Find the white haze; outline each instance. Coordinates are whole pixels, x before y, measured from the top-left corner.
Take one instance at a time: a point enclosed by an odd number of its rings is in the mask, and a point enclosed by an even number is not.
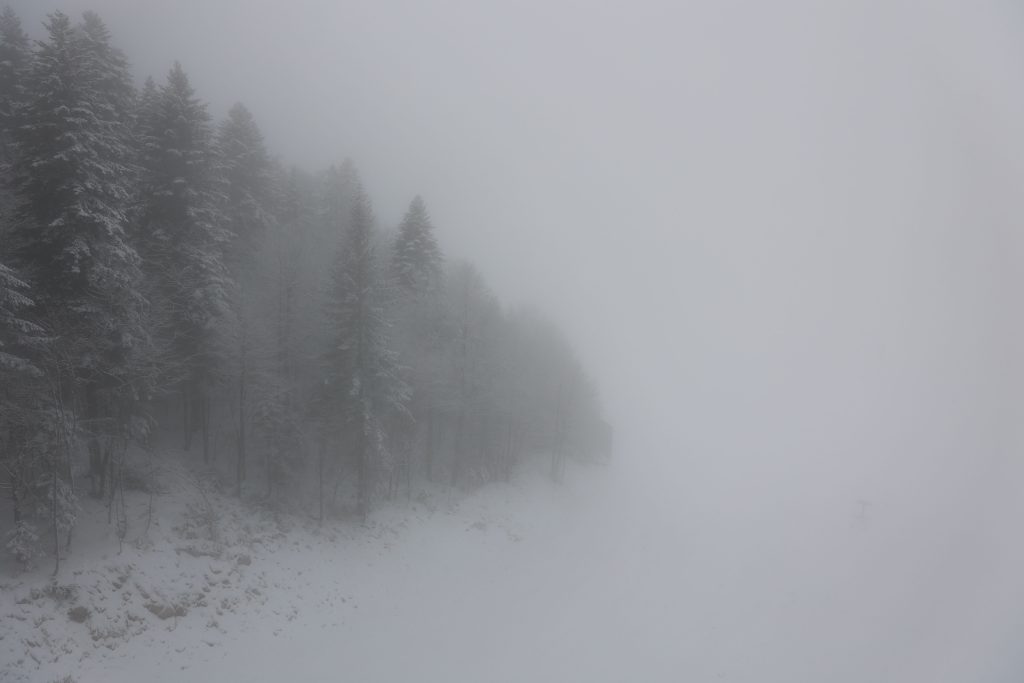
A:
[[[565,328],[598,382],[616,432],[618,487],[609,489],[592,524],[633,560],[564,565],[592,575],[595,587],[639,596],[624,613],[594,614],[572,601],[550,604],[551,616],[572,631],[595,629],[593,662],[616,661],[606,634],[615,633],[624,658],[644,653],[615,622],[648,619],[657,665],[636,661],[637,680],[738,680],[765,681],[1018,681],[1024,679],[1024,584],[1021,380],[1024,202],[1024,13],[1011,2],[799,2],[406,2],[94,0],[59,4],[67,12],[97,9],[139,72],[160,78],[177,58],[218,115],[239,99],[253,111],[274,151],[309,169],[352,157],[364,175],[382,223],[394,224],[412,195],[425,196],[447,253],[474,259],[505,302],[538,302]],[[24,0],[13,4],[33,31],[51,2]]]

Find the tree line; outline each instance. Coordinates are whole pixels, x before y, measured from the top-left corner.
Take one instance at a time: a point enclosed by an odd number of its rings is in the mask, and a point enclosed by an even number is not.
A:
[[[192,451],[239,496],[306,509],[313,515],[366,514],[374,501],[426,481],[466,487],[510,477],[525,453],[545,453],[553,476],[560,479],[567,457],[602,457],[611,438],[589,378],[558,330],[534,310],[504,310],[472,264],[445,260],[424,200],[414,197],[397,229],[381,229],[357,170],[350,160],[316,173],[285,165],[268,151],[252,113],[239,103],[216,123],[178,63],[159,84],[151,79],[137,89],[128,62],[95,12],[76,20],[58,11],[47,16],[42,40],[31,41],[10,7],[0,17],[0,478],[14,513],[6,548],[26,561],[45,543],[57,561],[70,545],[81,492],[106,500],[122,537],[128,522],[122,508],[132,452]]]

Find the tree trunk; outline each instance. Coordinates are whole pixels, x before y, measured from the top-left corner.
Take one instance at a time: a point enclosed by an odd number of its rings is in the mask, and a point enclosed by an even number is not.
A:
[[[96,395],[96,386],[90,382],[85,391],[85,410],[87,422],[90,426],[90,433],[87,446],[89,455],[90,494],[95,498],[103,499],[104,470],[102,459],[102,448],[96,431],[99,412],[98,399]]]
[[[204,392],[199,401],[201,413],[200,417],[201,423],[203,443],[203,455],[204,463],[209,463],[211,455],[210,442],[210,403],[208,395]]]
[[[465,458],[465,440],[464,436],[465,412],[464,404],[460,406],[456,424],[455,442],[453,450],[454,454],[451,482],[452,487],[457,486],[460,480]]]
[[[246,464],[246,449],[245,400],[246,392],[245,371],[244,366],[239,376],[238,393],[238,416],[239,420],[238,429],[238,452],[236,476],[237,495],[241,496],[242,484],[245,478],[246,474],[245,468]]]
[[[511,476],[514,432],[514,420],[509,420],[506,442],[501,465],[502,476],[504,481],[509,481]]]
[[[324,438],[322,436],[319,441],[318,483],[319,511],[318,524],[322,525],[324,517],[324,469],[326,453],[326,446]]]
[[[51,474],[52,479],[51,484],[51,524],[54,541],[54,551],[55,565],[53,575],[57,576],[60,566],[60,543],[58,519],[58,485],[59,467],[58,458],[55,454],[52,459],[53,463]]]
[[[357,456],[357,512],[362,518],[364,523],[368,512],[368,480],[366,430],[365,417],[358,431],[356,442]]]
[[[434,451],[434,417],[432,407],[428,407],[427,412],[427,426],[425,456],[425,475],[428,482],[432,480],[432,475]]]
[[[191,408],[189,395],[191,391],[190,387],[182,391],[182,408],[183,450],[187,452],[190,450],[192,434],[191,423]]]

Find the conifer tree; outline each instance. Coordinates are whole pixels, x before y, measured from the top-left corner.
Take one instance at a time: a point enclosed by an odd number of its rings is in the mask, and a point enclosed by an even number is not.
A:
[[[231,108],[227,118],[220,126],[218,140],[221,167],[224,175],[226,202],[224,209],[225,226],[230,233],[230,245],[227,261],[236,280],[244,279],[245,274],[256,269],[255,259],[271,219],[271,190],[270,162],[262,135],[249,110],[239,102]]]
[[[260,294],[265,282],[256,259],[271,220],[270,203],[271,199],[270,164],[261,134],[250,112],[242,104],[235,104],[219,128],[218,145],[226,195],[223,211],[226,229],[231,233],[225,259],[233,281],[231,296],[232,311],[231,340],[236,390],[238,427],[237,438],[236,485],[239,493],[246,477],[247,455],[247,436],[251,415],[252,380],[260,360],[258,330],[253,328],[261,303]]]
[[[24,317],[24,311],[32,306],[33,302],[28,296],[28,285],[22,280],[8,267],[0,263],[0,371],[4,372],[7,379],[19,375],[38,375],[40,371],[31,360],[30,354],[42,336],[42,327]],[[10,386],[10,382],[1,382],[5,386]]]
[[[144,349],[146,336],[140,312],[144,303],[138,293],[139,259],[125,232],[134,171],[127,118],[132,89],[126,61],[109,43],[109,36],[98,17],[88,14],[83,25],[74,28],[66,15],[54,12],[46,23],[48,36],[34,53],[30,79],[17,133],[18,156],[15,166],[19,219],[14,236],[20,265],[32,283],[40,312],[57,340],[56,353],[81,390],[95,493],[101,494],[109,463],[111,437],[122,434],[138,389],[134,385],[139,352]]]
[[[20,19],[16,13],[9,5],[0,12],[0,114],[5,120],[12,115],[13,111],[23,100],[25,81],[31,58],[29,40],[22,27]]]
[[[409,470],[404,476],[411,477],[413,454],[419,452],[425,476],[430,479],[433,475],[436,417],[443,379],[441,334],[444,326],[444,312],[440,295],[442,256],[433,233],[433,226],[422,198],[417,195],[412,201],[401,223],[391,251],[390,274],[397,288],[392,309],[396,327],[396,346],[408,370],[407,375],[414,389],[414,398],[409,407],[415,418],[411,433],[402,435],[402,465]]]
[[[369,508],[374,471],[384,469],[389,463],[384,429],[390,419],[407,415],[406,406],[411,391],[400,375],[397,356],[389,345],[383,305],[383,283],[374,251],[373,218],[368,196],[360,187],[356,193],[340,256],[333,276],[331,306],[328,314],[334,340],[328,356],[328,371],[345,424],[350,428],[351,448],[357,475],[357,512],[365,516]]]
[[[399,228],[399,232],[394,245],[392,267],[399,285],[407,291],[423,291],[436,287],[441,271],[441,253],[433,233],[433,227],[424,202],[420,196],[416,196],[412,201]]]
[[[155,93],[144,94],[141,124],[144,172],[141,190],[140,243],[155,281],[152,287],[158,305],[169,313],[172,352],[180,367],[178,382],[182,386],[184,446],[188,449],[195,428],[202,430],[204,458],[209,459],[210,390],[219,378],[223,361],[216,324],[227,309],[231,281],[222,256],[230,240],[230,232],[224,228],[220,209],[223,199],[210,118],[205,104],[198,99],[182,66],[176,62],[163,86]]]
[[[254,428],[263,443],[267,498],[273,500],[297,479],[303,461],[302,424],[303,413],[299,391],[298,367],[309,322],[299,301],[304,293],[303,268],[305,242],[311,222],[312,203],[302,190],[300,175],[295,169],[288,169],[273,161],[270,166],[272,206],[273,215],[261,255],[261,269],[266,275],[266,302],[261,309],[269,337],[269,356],[261,374],[254,398]]]
[[[31,57],[28,38],[22,29],[20,19],[8,5],[0,14],[0,243],[3,239],[13,221],[15,205],[11,167],[15,157],[15,146],[13,137],[20,111],[24,104],[26,84]]]
[[[31,496],[34,481],[38,481],[37,460],[31,457],[26,447],[35,420],[40,396],[39,381],[42,372],[33,362],[31,356],[38,351],[43,340],[41,327],[24,318],[24,312],[33,305],[27,294],[27,285],[9,268],[0,264],[0,471],[9,491],[12,506],[14,526],[6,542],[8,548],[22,563],[28,563],[35,554],[34,544],[38,537],[37,530],[31,519]]]

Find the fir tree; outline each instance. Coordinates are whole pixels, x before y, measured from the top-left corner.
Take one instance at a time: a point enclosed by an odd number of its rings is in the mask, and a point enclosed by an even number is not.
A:
[[[11,167],[15,158],[15,146],[13,136],[21,109],[24,105],[26,83],[31,57],[28,38],[22,29],[18,16],[9,6],[0,13],[0,243],[4,242],[4,237],[13,220],[15,205]]]
[[[433,227],[422,198],[418,196],[411,202],[392,247],[391,275],[398,289],[392,308],[397,330],[396,345],[408,369],[408,376],[414,388],[415,401],[410,404],[410,409],[416,419],[413,432],[404,436],[401,454],[406,477],[411,477],[413,452],[419,450],[425,475],[429,480],[433,475],[435,425],[442,380],[440,334],[444,324],[440,293],[442,255],[433,234]]]
[[[271,219],[269,204],[271,188],[270,163],[261,132],[248,109],[243,104],[234,104],[219,130],[218,143],[227,196],[224,210],[226,225],[231,234],[228,262],[236,280],[243,279],[244,272],[256,269],[254,261]]]
[[[239,495],[246,476],[248,435],[251,407],[252,379],[260,360],[258,350],[258,330],[253,328],[261,302],[258,292],[264,289],[257,257],[272,216],[268,206],[271,200],[270,165],[262,136],[250,112],[240,103],[231,108],[228,117],[219,128],[218,144],[226,194],[223,212],[231,240],[227,248],[226,259],[234,284],[231,294],[232,313],[231,340],[237,402],[238,430],[236,470],[236,484]],[[281,414],[280,409],[264,414],[264,419]]]
[[[400,375],[397,356],[390,348],[386,332],[388,327],[382,306],[383,286],[373,248],[373,220],[369,197],[358,187],[340,255],[332,280],[332,296],[329,317],[334,339],[329,355],[329,374],[345,423],[350,427],[351,445],[357,476],[357,511],[364,516],[368,511],[374,470],[386,468],[388,461],[385,427],[389,419],[407,415],[406,404],[410,397],[410,390]]]
[[[8,549],[24,564],[28,564],[35,553],[34,543],[38,539],[37,530],[29,518],[32,483],[37,477],[25,447],[36,415],[34,408],[39,398],[38,381],[42,373],[32,361],[31,356],[41,340],[41,328],[23,317],[23,312],[33,305],[27,294],[27,284],[20,279],[7,267],[0,265],[0,471],[8,483],[15,527],[7,541]]]
[[[202,429],[204,457],[209,458],[209,389],[218,379],[222,363],[216,324],[227,309],[231,282],[222,255],[230,239],[230,232],[224,228],[220,209],[223,199],[210,118],[205,104],[198,100],[181,65],[176,62],[164,85],[155,93],[144,94],[141,115],[143,177],[140,213],[140,243],[155,281],[151,286],[158,303],[170,318],[171,349],[180,366],[179,380],[183,387],[184,446],[188,449],[194,429]]]
[[[6,6],[0,13],[0,115],[6,119],[23,100],[25,81],[31,58],[29,40],[22,27],[20,19],[10,6]]]
[[[144,303],[138,293],[139,258],[126,236],[127,211],[135,176],[129,134],[130,76],[124,59],[109,43],[109,37],[98,16],[87,15],[84,25],[74,28],[66,15],[55,13],[46,22],[48,37],[34,54],[25,107],[19,116],[17,161],[15,165],[19,218],[15,236],[20,264],[32,282],[41,314],[58,339],[56,354],[81,387],[95,491],[100,493],[108,459],[100,442],[105,435],[122,432],[125,399],[130,403],[137,392],[133,385],[137,356],[147,339],[140,313]]]
[[[28,285],[8,267],[0,263],[0,372],[6,381],[0,382],[4,387],[10,387],[17,377],[38,376],[42,373],[33,362],[32,356],[38,349],[43,337],[43,330],[39,325],[27,319],[24,314],[34,304],[28,295]]]
[[[399,285],[407,291],[423,291],[436,287],[441,271],[441,253],[433,233],[433,227],[424,202],[420,196],[416,196],[412,201],[400,226],[393,250],[392,268]]]
[[[294,169],[287,169],[274,161],[270,166],[273,217],[263,246],[261,264],[267,279],[265,291],[271,293],[261,311],[269,326],[269,362],[265,363],[254,397],[254,421],[258,435],[263,440],[267,499],[273,499],[298,477],[303,462],[301,401],[298,390],[299,382],[296,371],[299,364],[301,343],[305,335],[299,324],[308,320],[300,306],[303,283],[304,242],[311,223],[311,203],[303,192],[299,173]]]

